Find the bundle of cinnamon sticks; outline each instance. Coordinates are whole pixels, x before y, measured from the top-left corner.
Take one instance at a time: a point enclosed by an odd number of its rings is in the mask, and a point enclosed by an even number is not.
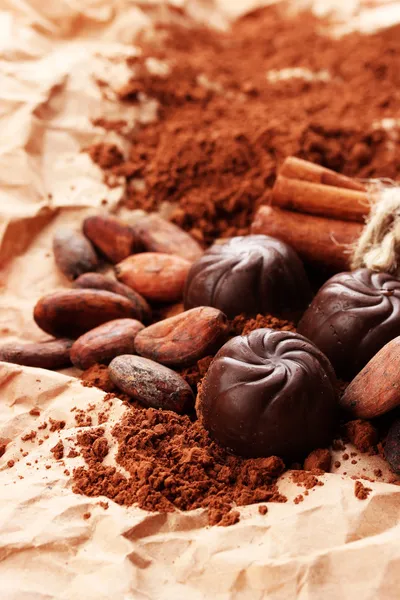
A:
[[[295,157],[288,157],[283,163],[273,188],[271,205],[260,207],[255,216],[251,229],[252,233],[260,233],[279,238],[293,247],[303,259],[314,264],[321,265],[335,271],[345,270],[349,268],[352,247],[357,241],[362,231],[364,222],[370,211],[371,203],[371,196],[364,184],[325,168]]]

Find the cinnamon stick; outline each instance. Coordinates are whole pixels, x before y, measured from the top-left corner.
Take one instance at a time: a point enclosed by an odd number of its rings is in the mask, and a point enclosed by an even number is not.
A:
[[[331,170],[321,166],[299,158],[291,156],[285,159],[280,169],[280,174],[288,178],[337,187],[359,191],[366,191],[366,186],[360,182]]]
[[[346,188],[320,184],[307,181],[292,179],[279,175],[272,190],[272,204],[280,207],[305,213],[348,221],[363,223],[370,210],[370,205],[368,193]]]
[[[363,228],[361,224],[291,212],[270,206],[261,206],[256,213],[251,229],[251,233],[268,235],[278,238],[292,246],[303,259],[315,264],[325,266],[336,271],[347,270],[349,266],[349,246],[357,240]]]

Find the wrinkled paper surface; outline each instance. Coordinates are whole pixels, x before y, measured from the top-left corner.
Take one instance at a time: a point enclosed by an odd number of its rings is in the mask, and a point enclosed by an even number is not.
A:
[[[260,516],[256,506],[241,508],[241,523],[229,528],[208,527],[205,512],[158,514],[120,506],[110,501],[107,511],[98,503],[106,498],[88,498],[72,493],[69,475],[63,472],[83,463],[81,456],[56,463],[50,450],[61,438],[67,455],[78,431],[71,409],[93,406],[92,419],[104,408],[103,391],[82,387],[73,368],[59,374],[0,362],[0,438],[9,442],[0,464],[0,597],[9,600],[81,599],[230,600],[286,599],[340,600],[398,599],[400,591],[400,487],[383,482],[391,477],[385,464],[379,457],[358,457],[356,466],[344,460],[337,473],[323,476],[324,486],[314,488],[297,506],[292,499],[304,490],[293,484],[286,473],[279,487],[290,498],[286,504],[269,504],[267,516]],[[54,229],[63,222],[78,226],[87,214],[115,209],[123,191],[122,185],[109,189],[103,182],[101,172],[80,149],[105,137],[105,130],[92,126],[92,118],[103,117],[145,122],[155,118],[156,106],[151,102],[133,107],[118,105],[115,92],[130,76],[121,59],[136,54],[132,41],[137,30],[151,25],[152,19],[170,17],[168,9],[150,1],[139,3],[127,0],[92,0],[45,2],[41,0],[2,0],[0,7],[0,336],[2,341],[47,339],[32,321],[32,309],[39,296],[69,284],[55,268],[50,245]],[[360,12],[357,1],[316,0],[314,9],[321,14],[340,5],[344,13],[337,19],[339,33],[351,26],[366,30],[400,21],[400,3],[368,1]],[[224,28],[232,17],[266,2],[254,0],[176,0],[170,5],[185,8],[189,14]],[[372,475],[377,467],[383,470],[382,483],[363,482],[373,490],[366,501],[356,499],[351,475]],[[112,449],[104,463],[112,464],[116,449],[109,431],[126,409],[117,400],[112,407],[110,421],[104,425]],[[66,421],[63,431],[42,430],[32,441],[20,439],[48,418]],[[109,83],[104,95],[95,80]],[[40,408],[40,417],[29,414],[32,408]],[[108,139],[121,143],[113,132]]]

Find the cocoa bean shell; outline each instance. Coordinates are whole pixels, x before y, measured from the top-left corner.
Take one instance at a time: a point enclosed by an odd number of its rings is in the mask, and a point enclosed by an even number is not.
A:
[[[182,377],[170,369],[145,358],[131,355],[123,355],[116,358],[110,363],[109,370],[110,378],[117,388],[131,397],[148,407],[174,411],[178,413],[182,412],[190,405],[194,405],[194,396],[190,387]]]
[[[395,473],[400,475],[400,419],[396,419],[390,428],[388,433],[384,450],[385,457],[391,468]]]
[[[98,215],[85,218],[83,225],[83,231],[85,235],[104,256],[113,264],[121,261],[133,253],[137,250],[137,237],[134,231],[130,226],[119,219],[111,216]]]
[[[83,234],[68,227],[63,226],[56,230],[53,240],[53,250],[56,264],[60,270],[68,279],[73,280],[86,272],[95,270],[98,266],[98,258],[94,249],[91,243]]]
[[[203,254],[203,250],[196,240],[185,231],[176,225],[164,219],[156,214],[149,214],[139,219],[133,226],[134,231],[145,249],[151,252],[158,252],[180,256],[192,262],[198,259]]]
[[[0,347],[0,361],[2,361],[27,366],[54,370],[70,366],[70,349],[74,340],[66,339],[58,339],[56,340],[51,340],[35,343],[9,343]]]
[[[135,353],[134,341],[137,334],[140,330],[144,328],[144,325],[138,321],[133,319],[117,319],[103,324],[95,328],[84,334],[75,341],[71,349],[70,357],[73,364],[84,371],[96,363],[107,364],[115,357],[124,354]]]
[[[139,293],[125,285],[115,280],[98,273],[85,273],[76,279],[73,285],[75,288],[86,289],[97,289],[104,290],[127,297],[136,307],[138,320],[145,323],[151,320],[151,308],[147,302]]]
[[[134,255],[129,257],[114,267],[117,279],[136,291],[149,301],[171,303],[177,302],[182,299],[186,278],[191,266],[190,262],[178,256],[159,253],[153,253],[148,252]]]
[[[137,318],[137,309],[128,298],[102,290],[72,289],[53,293],[45,296],[38,301],[34,309],[34,320],[41,329],[54,336],[75,338],[92,329],[108,321],[121,318]]]
[[[138,354],[168,366],[183,367],[191,365],[203,357],[213,354],[220,348],[227,339],[228,331],[228,324],[227,317],[220,310],[210,307],[197,307],[190,310],[156,323],[142,330],[137,336],[135,342],[135,347]]]

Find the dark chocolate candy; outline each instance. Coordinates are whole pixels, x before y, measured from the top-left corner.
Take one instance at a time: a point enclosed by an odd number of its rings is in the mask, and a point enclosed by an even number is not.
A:
[[[312,449],[325,446],[331,439],[336,421],[337,407],[334,372],[328,360],[309,340],[295,333],[268,329],[258,329],[245,336],[235,337],[224,345],[217,354],[203,381],[196,406],[197,412],[205,427],[216,441],[238,454],[247,457],[258,457],[276,455],[288,460],[303,458]]]
[[[185,310],[202,305],[218,308],[230,318],[242,313],[251,316],[260,313],[268,313],[279,314],[283,311],[303,308],[311,298],[310,286],[302,262],[292,248],[280,240],[264,235],[252,235],[232,238],[223,243],[217,243],[210,247],[192,266],[187,279],[184,297]]]
[[[400,280],[386,273],[377,273],[367,269],[360,269],[356,271],[340,273],[329,279],[319,291],[298,325],[298,332],[310,339],[329,358],[339,377],[348,380],[355,376],[384,345],[400,334]]]

